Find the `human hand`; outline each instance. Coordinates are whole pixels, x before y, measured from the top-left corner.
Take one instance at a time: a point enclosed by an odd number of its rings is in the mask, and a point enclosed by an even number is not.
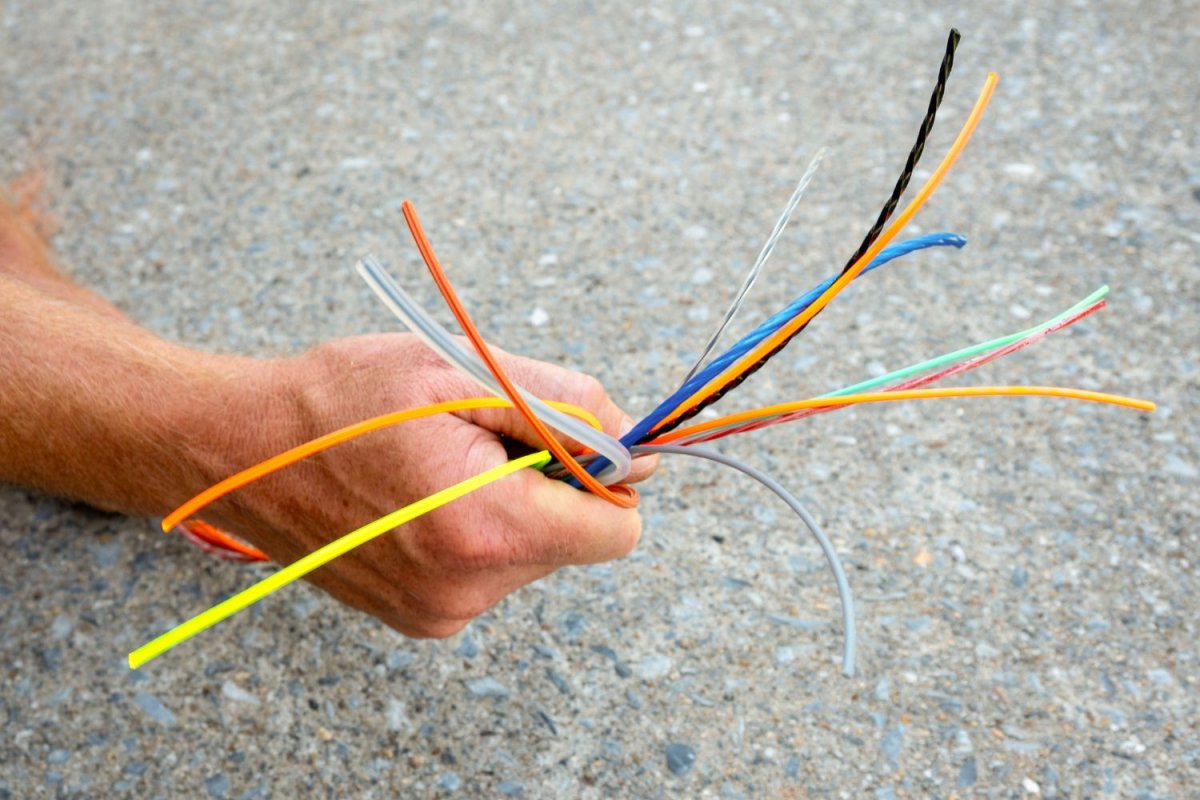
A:
[[[511,592],[567,564],[594,563],[624,556],[637,544],[641,523],[636,510],[622,509],[533,470],[523,470],[376,539],[311,574],[310,579],[341,601],[371,614],[408,636],[449,637]],[[508,460],[505,439],[543,447],[525,421],[512,409],[481,409],[412,421],[339,446],[261,480],[202,512],[201,517],[240,535],[280,563],[288,563],[364,523]],[[233,382],[245,396],[271,398],[270,403],[234,405],[254,419],[220,419],[221,427],[257,431],[244,439],[244,465],[345,425],[386,412],[482,394],[481,390],[410,335],[390,334],[338,340],[295,358],[266,362],[242,361]],[[574,404],[594,413],[609,434],[618,435],[632,424],[595,380],[567,369],[495,351],[514,381],[541,398]],[[630,481],[644,480],[658,463],[653,457],[636,460]],[[216,436],[224,449],[233,444],[229,436]],[[572,452],[580,452],[577,442],[562,439]]]

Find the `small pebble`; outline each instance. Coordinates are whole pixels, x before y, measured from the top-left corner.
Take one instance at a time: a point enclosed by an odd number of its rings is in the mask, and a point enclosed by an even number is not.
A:
[[[148,692],[140,691],[134,695],[134,702],[153,720],[161,724],[169,726],[176,724],[176,715],[162,704],[160,700]]]
[[[1171,686],[1175,681],[1169,670],[1158,668],[1148,670],[1147,675],[1151,681],[1160,686]]]
[[[61,649],[57,647],[49,647],[38,651],[41,662],[45,669],[50,672],[57,672],[61,663]]]
[[[670,743],[665,749],[666,762],[669,770],[674,774],[678,776],[686,775],[691,769],[696,759],[696,752],[689,746],[682,743]]]
[[[1026,178],[1031,177],[1036,174],[1036,167],[1030,164],[1024,163],[1009,163],[1003,167],[1005,173],[1014,177]]]
[[[115,566],[119,561],[122,550],[122,543],[118,540],[114,540],[107,543],[93,542],[89,545],[89,549],[95,558],[97,566],[104,568]]]
[[[618,660],[618,657],[615,651],[609,646],[601,644],[594,644],[589,648],[594,652],[614,661]]]
[[[968,787],[974,785],[977,780],[977,764],[975,756],[971,755],[963,763],[959,771],[957,782],[960,787]]]
[[[1200,477],[1200,473],[1195,466],[1174,454],[1170,454],[1163,460],[1163,471],[1170,475],[1181,478],[1188,479],[1195,479]]]
[[[222,684],[222,693],[225,697],[238,702],[246,703],[252,705],[259,705],[260,701],[258,697],[242,688],[232,681],[228,680]]]
[[[903,747],[905,729],[903,725],[898,725],[886,733],[880,743],[880,752],[888,759],[894,762],[898,760]]]
[[[634,673],[642,680],[651,681],[665,676],[670,672],[673,663],[671,658],[665,655],[657,654],[642,658],[634,668]]]
[[[415,655],[410,652],[399,650],[394,650],[389,653],[387,660],[388,669],[396,670],[403,669],[412,663],[415,659]]]
[[[454,651],[456,655],[464,658],[471,659],[478,655],[479,649],[471,636],[464,636],[458,647]]]
[[[551,731],[552,734],[557,735],[558,730],[552,718],[542,709],[537,709],[534,714],[534,717]]]
[[[229,781],[227,777],[224,773],[220,773],[205,780],[205,788],[210,797],[214,798],[214,800],[222,800],[227,794],[229,787]]]
[[[984,641],[978,641],[974,648],[976,655],[982,658],[994,658],[1000,655],[1002,652],[992,645]]]
[[[824,626],[826,623],[819,620],[810,620],[788,615],[772,613],[767,615],[768,619],[772,622],[779,624],[797,628],[803,630],[815,630]]]
[[[68,636],[74,628],[74,624],[72,619],[65,615],[61,614],[56,616],[51,625],[50,632],[51,636],[56,639],[62,639]]]
[[[550,681],[562,694],[567,695],[571,693],[571,688],[568,682],[554,670],[550,668],[546,668],[546,676]]]
[[[393,697],[388,699],[385,712],[385,719],[388,730],[395,731],[401,731],[409,729],[411,725],[408,717],[405,703]]]
[[[508,688],[494,678],[489,676],[485,676],[467,681],[467,687],[470,694],[477,697],[503,698],[508,696],[509,692]]]
[[[1016,588],[1022,588],[1027,585],[1029,578],[1029,573],[1023,566],[1016,566],[1013,570],[1010,580],[1012,586]]]

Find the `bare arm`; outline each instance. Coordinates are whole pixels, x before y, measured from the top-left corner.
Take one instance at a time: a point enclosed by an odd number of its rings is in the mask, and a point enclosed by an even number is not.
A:
[[[47,256],[40,268],[4,239],[12,216],[0,229],[0,478],[129,514],[161,515],[214,481],[298,443],[376,414],[480,393],[411,336],[395,334],[340,340],[293,358],[263,359],[201,353],[164,340],[132,324],[108,303],[59,276]],[[314,573],[312,579],[336,597],[413,636],[448,636],[515,589],[565,565],[617,558],[632,549],[641,531],[637,511],[623,510],[528,470],[428,515]],[[506,460],[503,436],[537,444],[516,413],[494,409],[419,420],[340,447],[259,482],[205,511],[203,517],[249,540],[280,562],[288,562],[363,523]],[[540,362],[504,356],[515,380],[542,397],[583,405],[614,434],[628,420],[591,378]],[[652,462],[639,465],[637,479],[649,474]]]
[[[219,403],[238,362],[184,350],[126,322],[52,296],[20,280],[0,274],[0,443],[0,479],[81,500],[108,510],[139,514],[161,513],[226,465],[211,462],[221,448],[218,434],[197,411]],[[189,464],[177,456],[183,450],[189,453]]]

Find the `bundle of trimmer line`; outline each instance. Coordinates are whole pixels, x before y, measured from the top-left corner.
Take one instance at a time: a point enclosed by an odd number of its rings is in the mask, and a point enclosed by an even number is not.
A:
[[[775,246],[825,153],[814,157],[722,321],[677,390],[619,440],[603,433],[595,419],[581,409],[537,399],[511,383],[462,305],[438,261],[410,203],[403,204],[404,217],[424,261],[473,349],[469,350],[425,312],[370,256],[359,263],[358,271],[385,304],[435,351],[478,383],[489,395],[394,412],[335,431],[233,475],[193,498],[162,520],[165,532],[176,528],[211,552],[243,560],[266,560],[266,555],[195,517],[205,506],[256,479],[357,436],[419,418],[472,408],[514,407],[544,440],[546,449],[517,458],[404,507],[344,535],[130,653],[128,662],[133,669],[348,551],[430,511],[524,468],[535,468],[622,507],[636,506],[636,493],[621,484],[637,455],[655,453],[701,457],[732,467],[766,485],[797,513],[819,544],[835,577],[844,624],[843,672],[853,673],[855,634],[852,594],[834,547],[805,508],[778,482],[755,468],[703,446],[706,442],[856,404],[953,397],[1033,395],[1101,402],[1152,412],[1151,402],[1095,392],[1046,386],[925,387],[1015,352],[1103,308],[1108,288],[1102,287],[1046,323],[957,350],[815,398],[778,404],[693,423],[695,416],[734,390],[797,336],[852,280],[897,258],[927,247],[964,246],[964,238],[943,232],[891,244],[942,181],[970,139],[996,87],[997,75],[989,73],[976,103],[942,162],[902,210],[895,213],[926,146],[952,67],[959,34],[951,30],[929,105],[898,181],[874,223],[839,273],[797,298],[719,356],[707,361]],[[582,444],[585,455],[573,457],[554,436],[551,428]]]

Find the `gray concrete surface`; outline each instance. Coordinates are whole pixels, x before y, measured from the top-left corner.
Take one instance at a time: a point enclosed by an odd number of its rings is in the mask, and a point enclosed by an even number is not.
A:
[[[812,152],[835,146],[745,315],[746,324],[831,272],[857,241],[893,182],[920,117],[949,25],[965,35],[928,162],[945,151],[990,68],[1003,80],[976,138],[915,229],[960,231],[972,242],[963,252],[923,255],[859,283],[771,367],[724,404],[732,409],[829,390],[873,372],[1042,320],[1107,281],[1114,289],[1109,311],[977,375],[976,382],[1037,382],[1122,391],[1158,400],[1156,415],[1050,400],[955,401],[846,411],[727,443],[727,449],[775,472],[813,506],[845,557],[860,602],[860,675],[839,677],[835,593],[818,555],[775,501],[734,474],[670,462],[644,494],[645,537],[636,554],[616,564],[565,571],[519,593],[449,642],[409,642],[305,586],[288,591],[134,675],[123,664],[131,647],[254,580],[260,570],[211,561],[142,520],[111,517],[15,488],[1,489],[0,796],[293,797],[1192,797],[1200,790],[1196,629],[1200,151],[1197,129],[1200,11],[1195,3],[913,4],[884,12],[871,3],[668,3],[641,12],[585,3],[541,10],[503,5],[43,2],[0,5],[0,154],[6,175],[41,160],[52,176],[51,199],[65,226],[57,243],[72,272],[157,332],[205,348],[274,354],[393,325],[351,271],[358,254],[376,252],[431,306],[437,303],[398,217],[401,198],[412,197],[480,322],[505,348],[593,371],[629,409],[644,412],[667,391],[712,326]]]

